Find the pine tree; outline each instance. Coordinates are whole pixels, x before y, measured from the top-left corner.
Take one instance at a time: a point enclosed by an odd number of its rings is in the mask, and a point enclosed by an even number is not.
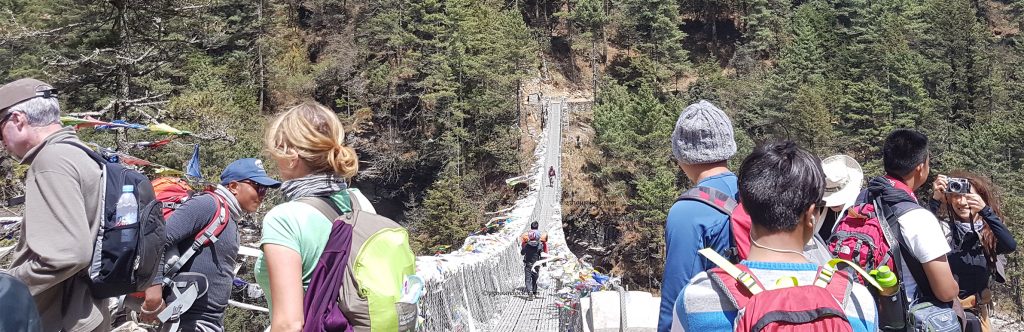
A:
[[[674,1],[666,0],[623,0],[622,6],[625,28],[620,30],[625,38],[626,45],[638,51],[641,55],[649,58],[657,64],[657,72],[661,80],[676,75],[688,67],[686,58],[688,53],[682,46],[682,42],[685,35],[679,28],[679,13],[677,5]]]

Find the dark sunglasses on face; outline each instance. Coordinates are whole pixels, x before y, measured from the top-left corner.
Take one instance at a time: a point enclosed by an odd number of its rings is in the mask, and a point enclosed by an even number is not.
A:
[[[239,182],[242,182],[248,184],[254,188],[258,195],[259,196],[265,196],[269,188],[261,185],[250,180],[243,180]]]
[[[3,136],[3,128],[7,121],[12,117],[13,113],[14,112],[8,112],[3,118],[0,122],[0,142],[4,141]]]

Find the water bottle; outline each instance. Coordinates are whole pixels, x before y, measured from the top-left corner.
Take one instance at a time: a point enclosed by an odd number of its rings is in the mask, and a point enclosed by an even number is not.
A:
[[[877,269],[869,272],[870,276],[875,279],[882,288],[876,301],[878,310],[879,327],[883,330],[901,330],[905,328],[907,319],[906,314],[907,303],[906,302],[906,297],[901,294],[900,289],[901,287],[897,278],[896,274],[892,272],[888,266],[882,266]]]
[[[888,266],[880,266],[877,270],[873,270],[869,273],[879,284],[882,288],[880,294],[884,296],[890,296],[894,295],[899,291],[898,280],[895,274],[890,270]]]
[[[134,185],[124,185],[122,189],[122,193],[117,202],[115,218],[116,222],[114,227],[126,226],[136,224],[138,221],[137,217],[138,213],[138,204],[134,195]],[[132,240],[135,240],[136,229],[132,228],[121,229],[121,242],[127,245],[133,245]]]

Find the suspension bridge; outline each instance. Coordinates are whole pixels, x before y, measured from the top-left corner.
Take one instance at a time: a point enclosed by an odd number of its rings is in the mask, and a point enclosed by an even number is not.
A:
[[[559,296],[554,292],[562,287],[562,280],[575,278],[581,262],[568,249],[562,228],[561,217],[561,149],[563,116],[567,109],[565,99],[541,99],[544,128],[534,152],[535,162],[529,173],[519,179],[531,184],[529,194],[517,201],[515,206],[498,212],[496,219],[506,219],[504,227],[495,233],[469,236],[462,247],[449,254],[417,257],[417,274],[424,280],[425,292],[420,299],[420,331],[582,331],[582,320],[579,312],[558,309]],[[540,230],[548,234],[549,252],[541,262],[548,262],[540,268],[539,295],[536,299],[527,298],[525,290],[525,275],[518,239],[533,221],[538,221]],[[240,248],[240,268],[259,254],[259,249],[243,244]],[[0,219],[0,228],[7,234],[13,233],[20,224],[20,217]],[[255,312],[269,313],[265,306],[232,300],[230,305]],[[128,322],[117,331],[145,331],[148,325]],[[262,290],[251,283],[248,287],[252,299],[262,299]],[[14,246],[0,246],[0,257],[5,257]],[[547,170],[553,167],[557,172],[552,182],[547,177]]]
[[[542,102],[544,106],[544,129],[535,151],[536,160],[532,170],[532,190],[528,196],[518,201],[516,206],[507,212],[508,221],[502,230],[494,234],[468,237],[461,250],[445,255],[417,257],[417,272],[426,282],[426,293],[421,300],[421,315],[424,319],[422,326],[424,331],[565,331],[567,325],[573,325],[578,315],[563,314],[556,306],[557,296],[554,292],[560,282],[558,278],[563,272],[564,263],[578,260],[567,248],[561,222],[561,207],[562,187],[558,178],[561,174],[562,113],[566,110],[564,99],[547,99]],[[541,285],[539,297],[531,300],[524,295],[525,275],[517,237],[534,221],[538,221],[541,230],[548,233],[550,263],[541,268]],[[556,168],[556,177],[552,183],[547,180],[548,167]]]

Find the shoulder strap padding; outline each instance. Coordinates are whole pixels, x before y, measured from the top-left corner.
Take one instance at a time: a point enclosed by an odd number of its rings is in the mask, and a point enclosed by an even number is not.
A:
[[[343,214],[341,209],[336,205],[330,197],[322,197],[319,196],[315,197],[302,197],[297,199],[296,201],[312,206],[316,209],[328,219],[332,221],[336,219]]]
[[[226,199],[217,193],[211,192],[210,194],[214,200],[215,204],[215,214],[207,224],[196,236],[197,241],[206,237],[202,244],[203,245],[207,244],[207,242],[216,242],[217,239],[226,227],[229,219],[230,213]]]
[[[766,290],[763,286],[749,270],[746,266],[733,264],[709,247],[697,251],[718,267],[716,268],[724,273],[730,278],[736,281],[743,286],[752,296]]]
[[[841,307],[845,304],[846,299],[850,296],[853,281],[847,272],[836,270],[828,266],[823,266],[819,268],[816,278],[815,284],[826,289],[837,301]],[[823,281],[827,279],[824,284],[821,284],[817,281]]]
[[[682,193],[675,201],[692,200],[701,202],[720,211],[722,213],[731,216],[732,212],[736,209],[738,202],[731,196],[723,192],[711,187],[701,186],[696,186]]]
[[[110,162],[105,159],[99,153],[95,151],[90,148],[72,141],[58,141],[57,144],[64,144],[74,146],[86,153],[89,157],[102,166]]]

